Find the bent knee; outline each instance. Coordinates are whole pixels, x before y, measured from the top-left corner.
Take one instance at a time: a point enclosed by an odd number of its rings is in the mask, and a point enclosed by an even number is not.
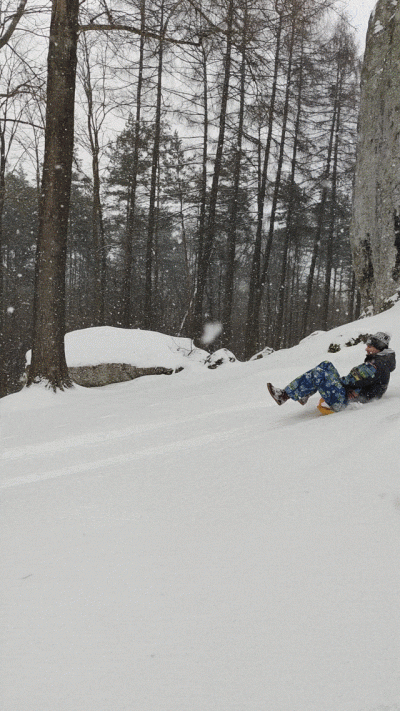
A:
[[[327,361],[322,361],[317,367],[317,369],[320,369],[324,371],[335,369],[336,370],[332,363],[331,362],[326,360]]]

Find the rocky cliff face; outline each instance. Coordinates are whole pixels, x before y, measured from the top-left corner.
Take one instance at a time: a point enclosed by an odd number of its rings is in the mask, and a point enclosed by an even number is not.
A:
[[[378,0],[376,7],[370,18],[361,81],[361,98],[352,230],[352,246],[355,272],[364,307],[371,305],[377,310],[383,305],[384,300],[393,294],[400,286],[400,0]]]

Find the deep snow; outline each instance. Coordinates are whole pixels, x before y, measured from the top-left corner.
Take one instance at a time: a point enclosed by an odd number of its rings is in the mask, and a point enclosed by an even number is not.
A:
[[[282,386],[306,369],[327,358],[344,374],[365,358],[363,343],[328,355],[329,343],[343,344],[360,333],[389,330],[394,350],[400,346],[400,303],[383,314],[306,338],[299,346],[249,363],[231,363],[213,371],[199,364],[172,376],[155,376],[92,390],[77,387],[57,396],[38,385],[1,400],[2,456],[1,677],[2,711],[400,711],[400,379],[396,370],[384,399],[367,405],[352,405],[345,411],[325,418],[318,414],[315,395],[304,408],[291,401],[279,409],[267,393],[266,381]]]

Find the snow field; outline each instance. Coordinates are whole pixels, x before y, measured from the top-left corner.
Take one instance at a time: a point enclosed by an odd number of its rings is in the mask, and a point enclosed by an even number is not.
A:
[[[155,376],[94,390],[79,389],[56,395],[37,387],[1,400],[2,446],[2,541],[1,676],[5,711],[400,711],[400,586],[399,375],[395,370],[387,395],[380,401],[327,417],[317,415],[317,395],[303,407],[291,402],[278,409],[265,390],[268,379],[280,387],[304,370],[327,358],[344,374],[365,357],[363,343],[328,355],[329,342],[345,342],[358,333],[390,329],[394,350],[400,341],[400,310],[397,306],[380,316],[310,337],[297,347],[255,362],[229,364],[212,372],[200,366],[172,376]]]

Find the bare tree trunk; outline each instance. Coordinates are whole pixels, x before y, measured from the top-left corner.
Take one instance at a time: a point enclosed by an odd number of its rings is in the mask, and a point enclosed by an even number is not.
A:
[[[303,53],[303,40],[302,40],[300,64],[299,70],[297,108],[296,118],[294,130],[294,139],[292,155],[290,180],[289,187],[289,200],[282,254],[282,262],[279,288],[274,347],[279,349],[283,347],[285,341],[284,324],[285,288],[286,284],[287,262],[292,227],[294,200],[295,179],[297,154],[299,138],[300,120],[302,105],[303,71],[304,54]]]
[[[145,267],[145,284],[144,313],[143,324],[145,329],[150,330],[153,326],[154,315],[153,310],[153,277],[154,245],[156,222],[156,207],[157,175],[158,171],[161,127],[162,78],[163,74],[163,59],[164,49],[163,36],[165,31],[164,24],[164,1],[161,5],[160,32],[160,37],[158,53],[158,69],[156,110],[155,119],[155,132],[152,156],[151,181],[150,189],[149,210]]]
[[[314,239],[313,251],[311,261],[310,268],[307,280],[305,306],[304,304],[302,323],[302,335],[304,338],[307,334],[308,321],[310,309],[315,269],[317,260],[322,233],[325,214],[325,207],[328,191],[328,182],[330,174],[334,136],[336,121],[337,105],[335,101],[330,131],[326,167],[321,181],[323,186],[322,190],[321,199],[318,208],[318,217],[317,226]]]
[[[203,84],[203,109],[204,113],[203,122],[203,135],[202,158],[201,179],[200,202],[198,229],[197,266],[197,274],[199,274],[200,265],[203,264],[204,240],[206,220],[207,188],[208,139],[209,120],[208,115],[208,84],[207,61],[206,51],[203,43],[201,44],[202,54]],[[198,325],[195,324],[196,319],[194,313],[196,306],[197,283],[195,289],[189,322],[189,328],[192,333],[196,333],[196,329],[199,329],[199,324],[201,320],[201,313]]]
[[[160,295],[163,277],[162,271],[160,279],[160,266],[159,243],[159,230],[160,226],[159,222],[160,208],[160,155],[158,152],[157,177],[155,207],[155,215],[156,215],[154,232],[153,247],[153,283],[152,287],[153,295],[153,315],[152,328],[159,329],[163,318],[163,304]]]
[[[138,76],[136,94],[136,109],[134,150],[132,170],[128,204],[128,209],[125,240],[124,270],[122,300],[122,324],[124,328],[130,328],[132,324],[131,286],[132,278],[132,272],[134,260],[133,255],[133,237],[135,224],[136,208],[136,197],[138,174],[139,161],[141,109],[143,79],[145,26],[145,14],[146,0],[141,0],[140,5],[140,16],[141,16]]]
[[[92,208],[92,226],[94,282],[93,296],[91,300],[93,304],[93,322],[95,326],[104,325],[105,319],[106,260],[105,255],[105,243],[103,219],[100,189],[101,185],[99,159],[100,154],[99,135],[99,130],[94,113],[93,94],[89,51],[84,38],[84,45],[85,67],[82,79],[83,86],[87,101],[87,121],[88,133],[92,162],[93,191]]]
[[[74,127],[74,105],[76,74],[76,56],[78,32],[79,0],[54,0],[52,7],[48,61],[45,149],[39,218],[38,239],[36,260],[32,360],[29,372],[28,385],[42,380],[54,390],[71,386],[64,350],[65,320],[65,269],[73,151]]]
[[[190,313],[192,297],[192,279],[190,265],[190,261],[189,246],[187,238],[184,208],[184,188],[181,177],[179,163],[177,169],[177,182],[179,205],[179,217],[181,228],[181,234],[184,259],[186,283],[186,296],[187,308],[185,317],[181,326],[181,331],[187,318],[190,320]]]
[[[8,43],[24,13],[27,0],[21,0],[14,14],[10,14],[9,18],[7,18],[9,22],[8,26],[3,33],[0,38],[0,49],[4,47]]]
[[[331,198],[330,213],[326,265],[324,288],[323,304],[322,309],[322,319],[321,328],[326,331],[328,327],[328,321],[329,305],[331,286],[331,276],[333,260],[334,236],[336,209],[337,176],[338,160],[338,153],[340,138],[340,124],[341,104],[340,100],[341,88],[341,80],[337,89],[337,110],[335,134],[335,140],[333,154],[333,160],[331,186]]]
[[[277,31],[273,79],[270,104],[268,116],[268,132],[264,155],[264,159],[258,196],[257,225],[253,256],[250,276],[249,293],[246,324],[245,351],[246,358],[251,357],[255,352],[257,348],[259,336],[258,322],[254,314],[256,296],[256,292],[259,286],[261,266],[261,257],[262,237],[266,191],[268,167],[271,148],[273,124],[274,120],[278,73],[280,61],[281,40],[283,25],[283,10],[279,15],[279,22]]]
[[[355,274],[353,269],[351,269],[350,282],[348,289],[348,310],[349,322],[355,321],[356,301],[356,293]]]
[[[262,270],[259,282],[255,290],[254,298],[253,317],[253,325],[255,334],[259,332],[259,317],[263,292],[265,286],[269,264],[275,228],[275,221],[282,175],[289,109],[289,105],[291,89],[292,75],[293,52],[295,39],[296,23],[296,17],[292,18],[292,28],[289,46],[289,52],[286,84],[285,101],[283,111],[280,145],[274,189],[267,242],[265,251]],[[256,343],[258,348],[261,343]]]
[[[240,83],[239,116],[237,135],[237,140],[234,163],[233,186],[233,192],[227,240],[228,244],[225,280],[224,297],[222,312],[223,316],[222,318],[224,330],[223,341],[227,346],[231,345],[232,333],[232,316],[235,260],[236,248],[236,235],[238,208],[238,202],[241,172],[243,131],[245,102],[246,62],[247,24],[247,1],[245,0],[243,14],[243,24],[241,50]]]
[[[197,287],[194,308],[194,337],[200,337],[202,328],[203,302],[207,278],[212,252],[215,233],[215,222],[219,183],[220,178],[225,137],[225,130],[231,68],[232,36],[234,4],[234,0],[230,0],[228,8],[226,39],[226,48],[224,62],[224,77],[222,90],[219,126],[219,131],[212,184],[210,195],[209,212],[207,224],[205,231],[202,253],[198,263]]]
[[[4,129],[2,126],[0,129],[0,398],[7,394],[7,377],[5,357],[5,313],[4,292],[5,294],[4,282],[5,274],[3,258],[3,214],[5,198],[5,170],[6,166],[5,145]]]
[[[202,40],[200,40],[201,52],[201,63],[203,87],[203,125],[202,148],[199,208],[197,234],[196,265],[196,270],[198,273],[198,265],[202,263],[204,243],[204,237],[206,218],[207,192],[207,173],[208,151],[208,130],[209,126],[208,109],[208,82],[207,59],[207,53]],[[195,332],[194,318],[194,306],[197,290],[196,283],[193,290],[191,275],[188,269],[187,254],[188,252],[184,244],[187,275],[188,291],[189,297],[188,304],[188,308],[182,320],[179,331],[180,335],[184,329],[186,333],[191,333]]]

